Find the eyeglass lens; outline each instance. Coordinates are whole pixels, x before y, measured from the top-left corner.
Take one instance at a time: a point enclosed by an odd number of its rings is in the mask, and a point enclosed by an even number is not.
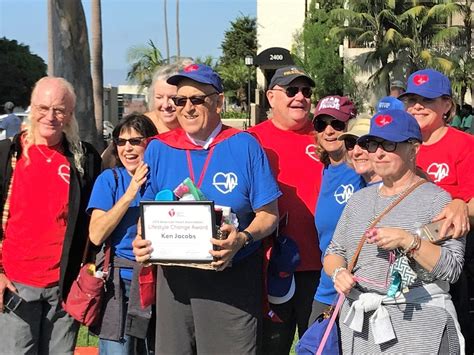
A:
[[[354,137],[348,137],[344,138],[344,144],[347,151],[352,151],[357,143],[357,139]]]
[[[171,98],[175,105],[178,106],[185,106],[188,100],[190,100],[193,106],[194,105],[200,105],[204,103],[205,102],[205,98],[211,96],[218,93],[218,92],[214,92],[206,95],[193,96],[189,97],[181,96],[175,96]]]
[[[370,153],[374,153],[377,151],[378,147],[381,147],[384,151],[389,152],[393,152],[396,150],[398,143],[396,142],[389,141],[385,140],[381,141],[369,140],[370,141],[360,142],[359,144],[362,148],[366,150]]]
[[[336,119],[332,119],[332,120],[328,122],[327,120],[321,119],[318,119],[314,120],[314,127],[316,131],[320,133],[324,131],[329,124],[334,130],[338,131],[342,131],[344,130],[346,125],[345,122]]]
[[[119,138],[115,140],[116,145],[119,146],[125,146],[128,141],[132,146],[136,146],[141,144],[145,138],[143,137],[136,137],[134,138],[127,139],[121,138]]]
[[[305,98],[310,98],[312,94],[312,89],[309,87],[297,87],[290,86],[289,88],[288,86],[285,90],[286,95],[290,98],[296,96],[301,90],[301,92]]]

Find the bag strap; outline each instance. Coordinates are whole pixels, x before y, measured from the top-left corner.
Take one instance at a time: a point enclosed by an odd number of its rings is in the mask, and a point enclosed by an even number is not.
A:
[[[331,318],[325,331],[319,347],[317,348],[316,355],[321,355],[324,348],[341,307],[343,302],[345,298],[345,294],[339,294],[337,303],[332,313]],[[397,205],[414,190],[421,185],[427,182],[426,180],[422,179],[416,183],[411,186],[405,191],[393,202],[381,213],[377,216],[367,229],[373,228],[379,221]],[[358,244],[356,251],[353,256],[347,269],[350,273],[355,266],[362,248],[367,238],[365,232]]]
[[[111,242],[109,238],[108,237],[105,243],[105,255],[103,271],[105,273],[109,272],[108,271],[109,266],[111,258]],[[91,242],[89,236],[87,239],[85,248],[83,254],[82,261],[82,265],[83,265],[87,262],[87,258]],[[111,168],[114,176],[115,185],[116,191],[118,187],[118,180],[119,178],[117,172],[115,168]]]
[[[393,202],[381,213],[377,216],[367,229],[373,228],[380,220],[396,206],[406,197],[414,190],[421,185],[427,182],[426,180],[422,179],[416,183],[411,186],[406,190]],[[358,244],[356,251],[353,256],[348,266],[347,270],[351,273],[355,266],[362,248],[365,242],[367,237],[366,237],[365,232]]]

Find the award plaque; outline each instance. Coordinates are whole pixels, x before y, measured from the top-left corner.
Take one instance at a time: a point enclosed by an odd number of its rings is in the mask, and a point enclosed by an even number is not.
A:
[[[150,261],[158,263],[162,262],[167,264],[176,263],[180,264],[193,263],[199,264],[203,263],[210,264],[213,259],[209,252],[213,247],[210,239],[216,236],[214,205],[213,201],[140,201],[142,237],[151,241],[153,249]]]

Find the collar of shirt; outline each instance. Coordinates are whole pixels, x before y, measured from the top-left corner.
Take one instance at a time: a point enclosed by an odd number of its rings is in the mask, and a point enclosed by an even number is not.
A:
[[[222,128],[222,124],[221,121],[215,129],[214,129],[206,140],[201,140],[192,138],[187,132],[186,134],[187,136],[190,141],[196,145],[203,147],[203,149],[207,150],[208,149],[210,145],[221,130]]]

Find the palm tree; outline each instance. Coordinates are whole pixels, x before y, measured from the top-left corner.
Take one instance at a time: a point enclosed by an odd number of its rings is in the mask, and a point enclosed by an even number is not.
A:
[[[127,79],[131,82],[137,83],[142,87],[148,87],[151,83],[153,74],[156,68],[167,63],[163,58],[161,53],[152,40],[149,39],[148,46],[135,46],[130,48],[127,55],[129,64],[131,62],[131,67],[127,75]]]
[[[179,0],[176,0],[176,33],[177,51],[177,57],[179,61],[180,55],[180,40],[179,21]]]
[[[93,112],[93,98],[92,83],[90,67],[90,56],[86,21],[81,1],[72,1],[50,0],[48,9],[49,21],[49,30],[48,37],[50,41],[49,48],[49,53],[51,61],[48,70],[48,74],[62,77],[69,81],[75,89],[77,97],[75,114],[79,127],[81,139],[85,140],[98,147],[97,132]]]
[[[92,36],[92,42],[91,69],[93,89],[95,120],[97,132],[99,136],[97,141],[103,142],[102,134],[103,128],[103,71],[102,48],[102,32],[101,9],[101,0],[92,0],[91,8],[92,12],[92,20],[91,22],[92,26],[91,30]]]
[[[167,0],[164,0],[164,14],[163,12],[164,17],[164,21],[165,39],[166,50],[167,58],[168,63],[170,60],[169,39],[168,29],[167,14]]]

